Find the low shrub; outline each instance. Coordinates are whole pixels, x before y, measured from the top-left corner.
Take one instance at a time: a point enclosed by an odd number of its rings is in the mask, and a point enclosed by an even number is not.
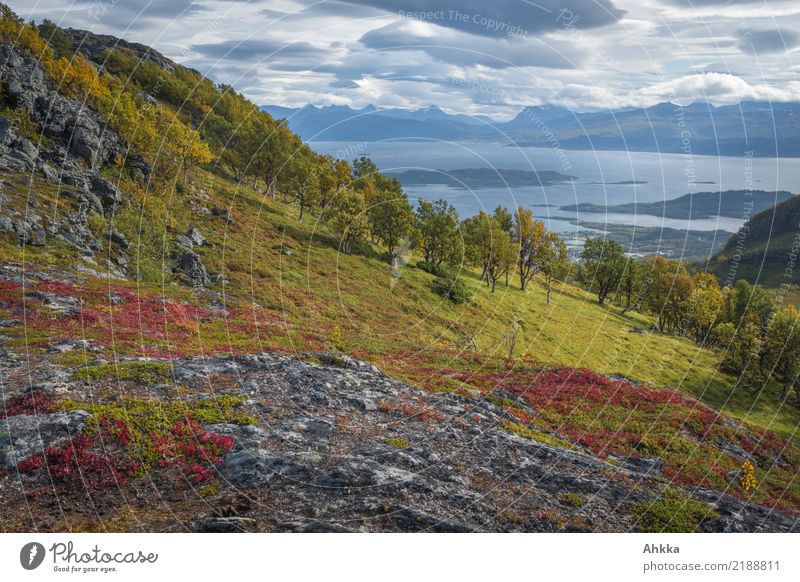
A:
[[[386,440],[387,444],[396,448],[403,449],[408,448],[409,442],[407,438],[403,437],[391,437]]]
[[[232,449],[234,445],[234,441],[232,437],[206,431],[194,420],[178,421],[168,434],[153,439],[155,448],[160,458],[160,464],[162,468],[175,468],[182,475],[194,483],[206,483],[214,477],[213,467],[221,461],[223,455]]]
[[[423,261],[419,261],[416,265],[419,269],[423,271],[438,277],[444,278],[448,278],[450,274],[448,270],[445,266],[439,265],[434,265],[430,263]]]
[[[21,415],[32,415],[53,412],[56,408],[55,398],[40,391],[34,391],[15,396],[4,402],[0,408],[0,419]]]
[[[157,467],[176,480],[184,478],[195,484],[207,483],[214,478],[214,467],[235,444],[232,437],[204,430],[199,423],[191,419],[177,421],[168,431],[146,435],[138,434],[124,421],[104,419],[100,420],[95,430],[67,440],[63,447],[49,447],[43,452],[37,452],[21,460],[17,466],[20,473],[47,480],[77,494],[126,484],[128,478],[138,477]],[[143,448],[149,451],[149,457],[141,461]]]
[[[128,477],[134,474],[139,468],[136,462],[102,444],[98,446],[99,438],[86,435],[70,438],[62,448],[49,447],[43,452],[37,452],[19,462],[17,468],[23,474],[32,475],[49,476],[53,483],[64,486],[68,490],[76,492],[89,491],[124,485]]]
[[[541,431],[529,426],[507,420],[501,420],[501,428],[506,431],[534,441],[558,447],[571,449],[575,448],[572,444],[553,435]]]
[[[560,502],[564,504],[572,507],[579,508],[585,505],[585,500],[579,495],[573,492],[564,492],[560,497]]]
[[[256,424],[257,420],[238,408],[243,399],[227,395],[223,395],[216,398],[198,401],[164,401],[122,398],[119,402],[111,404],[90,404],[71,402],[64,403],[66,408],[81,409],[91,412],[92,416],[87,422],[87,434],[103,433],[116,440],[120,427],[124,427],[126,444],[133,459],[139,463],[140,473],[145,473],[151,468],[160,464],[163,459],[163,455],[159,448],[164,442],[162,437],[171,435],[175,428],[181,424],[195,422],[203,425],[228,423],[241,425]]]
[[[434,282],[434,291],[440,296],[449,300],[455,304],[463,304],[471,299],[471,293],[461,278],[449,276],[447,277],[438,277]]]

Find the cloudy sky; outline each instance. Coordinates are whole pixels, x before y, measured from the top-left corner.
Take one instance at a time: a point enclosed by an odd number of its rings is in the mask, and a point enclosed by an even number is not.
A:
[[[199,70],[216,81],[233,85],[258,103],[290,106],[338,104],[417,108],[435,104],[448,111],[509,117],[526,105],[549,103],[585,110],[654,104],[663,101],[686,103],[699,100],[725,105],[742,100],[800,101],[800,2],[794,0],[224,0],[12,0],[8,3],[25,19],[51,19],[62,26],[88,29],[151,45],[172,59]]]

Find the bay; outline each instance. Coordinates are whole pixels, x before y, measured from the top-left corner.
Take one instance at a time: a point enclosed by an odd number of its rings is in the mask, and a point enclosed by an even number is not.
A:
[[[382,171],[398,173],[407,170],[450,170],[466,168],[505,169],[540,171],[550,170],[577,177],[573,182],[544,186],[458,189],[442,185],[419,185],[404,187],[411,200],[444,198],[456,207],[463,218],[476,214],[481,210],[492,211],[498,204],[513,209],[518,206],[531,208],[535,216],[545,221],[550,230],[575,234],[581,232],[580,222],[658,226],[690,230],[722,230],[735,233],[747,216],[747,208],[742,208],[742,219],[725,217],[696,220],[669,219],[653,215],[612,213],[579,213],[560,210],[560,206],[584,203],[611,205],[632,202],[652,202],[673,199],[692,192],[748,189],[800,191],[800,158],[754,158],[747,155],[725,157],[618,151],[566,150],[554,148],[513,147],[497,143],[472,143],[396,139],[378,142],[314,142],[310,144],[317,152],[351,160],[361,156],[369,156]]]

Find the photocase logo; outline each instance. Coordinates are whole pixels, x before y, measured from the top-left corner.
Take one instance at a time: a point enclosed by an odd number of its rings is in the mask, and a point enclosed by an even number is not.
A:
[[[30,542],[23,546],[20,552],[20,562],[23,568],[27,570],[33,570],[41,565],[45,557],[45,549],[43,545],[37,542]]]

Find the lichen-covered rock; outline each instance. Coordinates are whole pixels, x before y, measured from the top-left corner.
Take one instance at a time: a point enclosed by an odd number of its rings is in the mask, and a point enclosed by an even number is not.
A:
[[[81,435],[85,422],[91,416],[88,412],[81,410],[35,415],[23,415],[13,416],[0,421],[0,468],[10,469],[15,467],[23,459],[37,452],[43,452],[47,447],[56,446],[69,437]]]

